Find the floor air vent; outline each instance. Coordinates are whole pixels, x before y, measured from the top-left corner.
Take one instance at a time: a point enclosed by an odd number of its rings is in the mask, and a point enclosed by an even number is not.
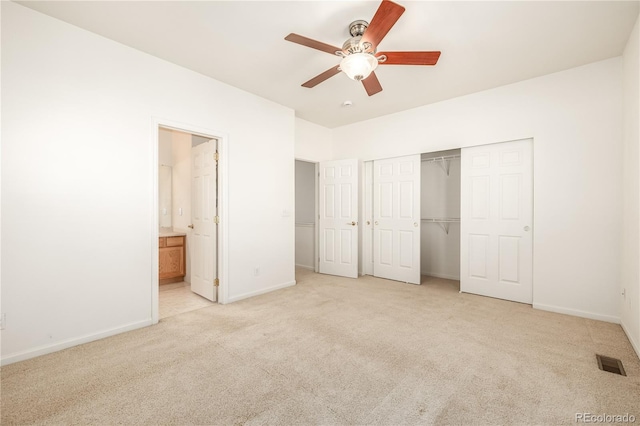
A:
[[[624,376],[626,376],[626,374],[621,361],[618,359],[613,358],[600,355],[596,355],[597,360],[598,362],[598,366],[600,370],[605,371]]]

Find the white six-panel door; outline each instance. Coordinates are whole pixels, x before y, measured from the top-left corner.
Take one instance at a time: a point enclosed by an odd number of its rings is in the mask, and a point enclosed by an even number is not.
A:
[[[357,278],[358,272],[358,161],[354,159],[325,162],[321,162],[319,168],[319,273]]]
[[[524,140],[462,149],[461,160],[461,291],[525,303],[532,303],[532,239],[533,199],[532,140]]]
[[[191,290],[196,293],[212,301],[216,301],[217,293],[214,281],[216,277],[217,245],[217,227],[215,220],[217,213],[217,175],[215,155],[216,151],[216,140],[211,140],[191,148],[192,168],[192,223],[193,229],[191,235]]]
[[[420,155],[408,156],[374,161],[373,170],[374,189],[373,194],[373,218],[374,276],[416,284],[420,284],[420,176],[421,170]]]

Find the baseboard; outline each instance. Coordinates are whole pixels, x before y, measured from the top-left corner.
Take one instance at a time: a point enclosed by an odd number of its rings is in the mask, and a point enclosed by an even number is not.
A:
[[[460,277],[458,276],[454,276],[445,274],[435,273],[425,272],[421,272],[421,275],[429,276],[439,278],[460,281]]]
[[[230,303],[260,295],[281,289],[293,286],[297,283],[295,280],[283,283],[270,287],[263,289],[234,296],[228,298],[227,303]]]
[[[300,264],[295,264],[295,266],[301,268],[310,270],[315,271],[315,267],[313,266],[306,265]]]
[[[622,327],[623,330],[636,353],[636,354],[640,359],[640,343],[636,341],[635,340],[632,336],[628,329],[622,321],[620,323]]]
[[[45,345],[32,349],[3,357],[0,362],[2,366],[25,360],[39,356],[55,352],[75,346],[101,339],[125,332],[145,327],[153,324],[151,319],[136,322],[97,333],[86,335],[81,337],[68,339],[60,342],[49,345]]]
[[[615,316],[604,315],[590,312],[572,309],[549,305],[533,303],[533,308],[536,309],[569,315],[602,321],[619,324],[620,322],[620,318]]]
[[[167,278],[163,279],[159,279],[159,285],[171,284],[174,283],[183,282],[184,280],[185,279],[181,276],[182,277]]]

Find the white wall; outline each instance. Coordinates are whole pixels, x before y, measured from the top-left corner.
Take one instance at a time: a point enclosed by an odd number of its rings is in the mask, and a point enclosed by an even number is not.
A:
[[[172,207],[173,230],[179,232],[186,232],[191,230],[187,227],[192,224],[191,211],[191,158],[192,136],[189,134],[181,132],[173,132],[172,147],[173,168],[172,191],[173,209]],[[182,215],[178,214],[182,208]]]
[[[163,128],[159,129],[158,146],[158,165],[164,165],[171,166],[173,165],[172,150],[172,145],[173,131],[166,129]]]
[[[311,223],[315,222],[315,164],[310,162],[296,160],[295,163],[295,218],[296,222],[302,222]]]
[[[158,154],[159,176],[158,186],[159,212],[159,228],[172,228],[172,223],[171,217],[172,215],[172,189],[173,169],[172,144],[173,132],[167,129],[159,129],[158,140]]]
[[[196,135],[192,135],[192,147],[194,147],[207,142],[212,139],[205,137]]]
[[[316,201],[315,180],[315,164],[310,162],[295,160],[295,217],[296,227],[295,260],[296,266],[303,267],[309,269],[314,269],[315,247],[315,219],[316,215],[315,208]]]
[[[459,159],[450,160],[449,176],[436,162],[421,162],[421,218],[460,218],[461,169]],[[422,221],[421,226],[421,274],[443,278],[460,280],[460,223],[449,223],[448,233],[443,230],[439,224]]]
[[[191,157],[192,135],[186,133],[173,131],[172,134],[172,145],[171,143],[173,164],[172,173],[172,229],[177,232],[182,232],[186,234],[186,264],[184,281],[190,283],[191,281],[191,230],[188,226],[192,224],[191,209]],[[183,212],[180,216],[180,208]]]
[[[376,159],[528,138],[534,137],[534,307],[615,322],[619,321],[622,196],[621,189],[622,122],[621,57],[608,60],[510,85],[334,129],[333,136],[335,158]]]
[[[295,232],[295,266],[313,270],[315,269],[315,228],[313,224],[303,223],[296,223]]]
[[[301,160],[316,162],[325,161],[333,159],[332,130],[296,117],[295,120],[295,158]]]
[[[621,301],[621,322],[638,355],[640,356],[640,210],[640,127],[639,119],[640,111],[639,103],[640,97],[640,41],[639,18],[636,22],[635,26],[624,51],[623,60],[623,129],[624,147],[623,160],[624,180],[623,237],[622,292],[626,294]]]
[[[228,136],[229,230],[229,298],[233,300],[294,284],[294,111],[10,2],[1,2],[2,12],[2,232],[2,310],[7,316],[7,327],[2,332],[2,360],[7,363],[151,323],[152,261],[156,240],[153,173],[157,143],[152,126],[154,116],[221,132]],[[255,266],[260,267],[260,275],[254,277]]]

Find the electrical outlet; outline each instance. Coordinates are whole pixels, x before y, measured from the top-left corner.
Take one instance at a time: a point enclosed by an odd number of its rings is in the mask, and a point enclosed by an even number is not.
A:
[[[255,267],[254,270],[254,276],[258,276],[260,273],[260,269],[259,267]]]
[[[5,329],[6,323],[6,314],[4,313],[3,312],[0,316],[0,330],[1,330]]]

